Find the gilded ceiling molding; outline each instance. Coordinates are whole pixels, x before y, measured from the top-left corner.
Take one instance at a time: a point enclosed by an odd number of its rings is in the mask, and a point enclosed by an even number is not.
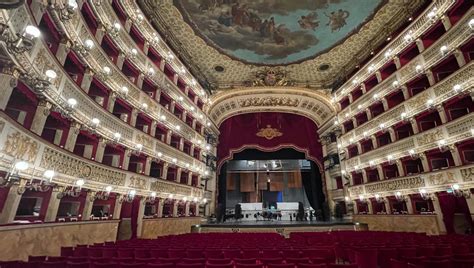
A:
[[[261,112],[279,112],[297,114],[304,116],[314,121],[317,126],[320,127],[336,114],[335,108],[330,102],[330,96],[324,91],[317,91],[304,88],[284,87],[253,87],[249,88],[243,88],[230,91],[221,91],[212,96],[206,111],[217,126],[219,126],[226,119],[239,114]]]

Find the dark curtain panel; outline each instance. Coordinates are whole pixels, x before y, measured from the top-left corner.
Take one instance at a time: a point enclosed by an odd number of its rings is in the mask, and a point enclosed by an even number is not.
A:
[[[218,202],[216,210],[216,217],[219,222],[223,220],[222,219],[225,213],[226,203],[226,194],[227,188],[226,190],[227,185],[226,181],[227,173],[227,163],[224,163],[221,168],[220,171],[218,178],[218,193],[217,202]]]
[[[444,193],[438,193],[437,195],[443,215],[443,221],[445,224],[446,229],[448,234],[452,234],[455,233],[454,222],[454,217],[455,213],[461,213],[466,215],[466,219],[468,222],[468,226],[472,226],[472,220],[470,211],[466,201],[464,197],[455,197],[454,195],[443,192]]]
[[[311,168],[310,172],[302,172],[302,180],[306,195],[311,206],[315,210],[323,210],[323,203],[325,202],[325,198],[322,187],[322,180],[320,172],[318,167],[315,163],[311,161]]]
[[[137,235],[138,219],[140,205],[140,201],[141,202],[139,197],[135,197],[132,202],[131,215],[131,239],[136,239],[138,234]]]

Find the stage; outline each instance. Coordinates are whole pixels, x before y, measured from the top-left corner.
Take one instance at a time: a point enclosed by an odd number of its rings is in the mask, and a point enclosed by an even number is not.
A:
[[[280,221],[276,220],[270,221],[262,221],[230,221],[218,223],[206,223],[192,227],[192,232],[200,233],[221,232],[275,232],[287,236],[292,232],[326,232],[342,230],[365,230],[366,226],[359,224],[354,224],[351,220],[333,221]]]

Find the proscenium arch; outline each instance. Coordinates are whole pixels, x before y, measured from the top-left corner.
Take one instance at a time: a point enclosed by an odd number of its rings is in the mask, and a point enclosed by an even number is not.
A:
[[[241,114],[260,112],[276,112],[297,114],[311,119],[319,128],[336,115],[336,110],[330,99],[330,95],[324,91],[304,88],[292,87],[253,87],[249,88],[244,88],[221,91],[213,96],[206,110],[215,124],[219,127],[227,119],[236,115]]]

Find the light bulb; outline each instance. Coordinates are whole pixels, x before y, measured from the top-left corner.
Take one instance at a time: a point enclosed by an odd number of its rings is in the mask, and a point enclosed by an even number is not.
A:
[[[67,102],[69,106],[69,107],[74,108],[77,104],[77,100],[73,98],[69,98],[67,101]]]
[[[151,195],[152,197],[156,197],[157,195],[157,193],[156,192],[152,192]]]
[[[86,39],[84,42],[84,48],[87,50],[91,50],[94,46],[94,42],[90,39]]]
[[[23,36],[29,38],[33,39],[34,38],[38,38],[41,34],[40,30],[36,27],[31,25],[27,25],[29,26],[26,26]]]
[[[76,185],[80,187],[84,185],[85,183],[84,179],[80,179],[76,181]]]
[[[53,79],[57,78],[57,73],[53,70],[50,69],[46,71],[45,74],[48,78],[49,80],[53,80]]]
[[[15,165],[15,169],[20,170],[18,171],[23,171],[27,169],[28,169],[29,165],[28,163],[24,161],[19,161],[21,162],[17,162]]]
[[[44,177],[51,180],[55,175],[55,172],[52,170],[46,170],[44,173]]]
[[[113,188],[112,186],[108,186],[104,189],[108,192],[111,192]]]

